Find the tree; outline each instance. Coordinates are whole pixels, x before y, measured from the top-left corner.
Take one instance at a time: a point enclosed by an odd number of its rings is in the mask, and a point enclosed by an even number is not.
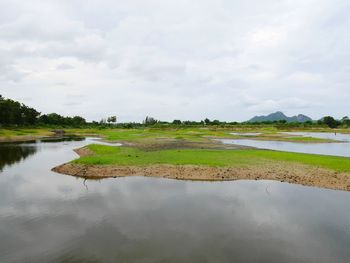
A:
[[[86,124],[86,120],[82,117],[78,116],[74,116],[71,120],[71,124],[74,126],[80,126]]]
[[[341,119],[342,124],[348,127],[350,126],[350,120],[348,116],[346,116]]]
[[[144,125],[148,126],[156,124],[158,121],[152,117],[146,116],[145,120],[143,122]]]
[[[210,121],[207,117],[204,121],[205,124],[208,125],[210,124]]]
[[[60,125],[64,124],[64,117],[56,113],[51,113],[47,115],[48,120],[48,124],[56,125]]]
[[[36,111],[36,110],[18,102],[10,99],[6,99],[0,95],[0,124],[5,125],[18,125],[35,124],[40,113]]]
[[[40,117],[40,112],[39,112],[34,109],[27,106],[23,104],[21,106],[22,117],[23,119],[23,124],[28,124],[33,125],[37,123],[38,119],[39,115]]]
[[[220,125],[220,121],[218,120],[213,120],[211,123],[211,125]]]
[[[182,124],[181,120],[173,120],[173,124],[177,125],[181,125]]]
[[[111,116],[107,118],[107,122],[110,123],[116,123],[117,119],[117,117],[115,116]]]
[[[331,116],[327,116],[323,118],[323,123],[327,125],[327,126],[331,128],[335,128],[339,126],[339,122],[332,117]]]

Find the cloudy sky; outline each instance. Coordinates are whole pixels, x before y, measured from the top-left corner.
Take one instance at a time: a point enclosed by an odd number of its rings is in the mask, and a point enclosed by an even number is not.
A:
[[[117,115],[120,121],[138,121],[149,115],[162,120],[183,119],[199,120],[205,118],[225,120],[245,120],[253,116],[280,110],[289,115],[304,113],[316,119],[328,114],[340,117],[350,114],[350,2],[346,0],[134,0],[46,0],[0,0],[0,94],[23,102],[45,113],[56,112],[66,115],[81,115],[90,120],[97,120],[112,114]]]

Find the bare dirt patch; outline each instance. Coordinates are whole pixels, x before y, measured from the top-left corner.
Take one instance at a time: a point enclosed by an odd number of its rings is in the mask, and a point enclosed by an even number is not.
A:
[[[137,176],[158,177],[182,180],[220,181],[239,180],[274,180],[291,183],[324,188],[350,191],[350,175],[345,173],[339,173],[325,169],[304,165],[285,163],[276,163],[264,165],[244,167],[214,167],[187,165],[163,165],[141,166],[121,166],[99,165],[87,165],[68,163],[53,168],[52,170],[59,173],[90,179],[100,179],[114,177]]]
[[[243,149],[254,148],[252,147],[237,145],[232,145],[224,144],[218,140],[214,140],[192,141],[181,139],[158,138],[156,139],[149,139],[142,141],[122,141],[123,146],[128,147],[135,147],[147,151],[167,150],[170,149]]]
[[[93,153],[87,146],[81,148],[75,149],[74,150],[78,155],[82,157],[85,156],[93,155]]]

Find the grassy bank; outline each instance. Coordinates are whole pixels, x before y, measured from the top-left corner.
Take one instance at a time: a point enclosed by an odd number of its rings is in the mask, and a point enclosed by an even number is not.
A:
[[[129,141],[147,143],[152,143],[156,140],[163,139],[172,139],[185,140],[195,142],[202,142],[212,138],[229,138],[234,139],[247,138],[261,140],[273,140],[293,142],[314,143],[319,143],[336,142],[332,140],[308,137],[292,136],[280,133],[281,131],[271,127],[264,127],[258,130],[253,130],[237,128],[200,127],[192,128],[154,128],[132,129],[108,129],[104,130],[92,129],[70,129],[66,131],[70,133],[85,135],[88,134],[95,134],[101,136],[107,140],[112,141]],[[231,134],[235,132],[239,133],[250,132],[258,132],[262,135],[251,137],[252,136],[237,135]]]
[[[173,150],[145,151],[136,148],[107,146],[101,145],[89,145],[88,147],[95,155],[82,157],[74,161],[74,163],[97,165],[135,166],[142,166],[162,164],[179,165],[199,165],[225,167],[234,167],[264,164],[275,162],[286,162],[302,164],[329,169],[339,172],[350,172],[350,158],[306,154],[283,152],[264,150],[216,150],[194,149]]]
[[[64,129],[67,134],[72,134],[85,136],[92,135],[100,136],[109,141],[127,141],[147,143],[151,143],[160,139],[174,139],[185,140],[195,142],[200,142],[207,141],[211,138],[230,138],[234,139],[245,138],[261,140],[273,140],[295,142],[325,143],[332,142],[332,140],[307,137],[293,136],[286,134],[281,134],[280,132],[285,130],[280,130],[273,127],[257,127],[253,128],[249,127],[244,128],[239,126],[236,127],[222,128],[214,126],[205,127],[153,128],[127,129],[95,129],[91,128],[75,129]],[[13,128],[11,129],[0,129],[0,141],[24,139],[27,137],[36,137],[53,135],[52,130],[54,129],[46,128],[34,128],[30,129],[18,128]],[[241,135],[232,135],[233,132],[241,133],[248,132],[258,132],[262,134],[254,137]],[[314,131],[335,132],[331,130],[296,130],[295,131]],[[341,132],[346,132],[345,130]]]
[[[51,130],[43,128],[30,128],[26,129],[22,128],[18,128],[14,129],[0,129],[0,141],[30,140],[30,139],[43,137],[47,136],[51,136],[54,134]]]

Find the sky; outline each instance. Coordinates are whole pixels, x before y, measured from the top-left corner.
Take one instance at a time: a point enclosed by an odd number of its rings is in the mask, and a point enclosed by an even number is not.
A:
[[[147,115],[162,120],[201,120],[205,118],[229,121],[243,121],[255,116],[280,111],[288,115],[305,114],[315,119],[330,115],[340,118],[350,114],[350,1],[346,0],[146,0],[37,0],[0,0],[0,95],[18,100],[44,113],[56,112],[66,116],[80,115],[89,120],[98,120],[113,115],[118,116],[118,121],[142,121]]]

